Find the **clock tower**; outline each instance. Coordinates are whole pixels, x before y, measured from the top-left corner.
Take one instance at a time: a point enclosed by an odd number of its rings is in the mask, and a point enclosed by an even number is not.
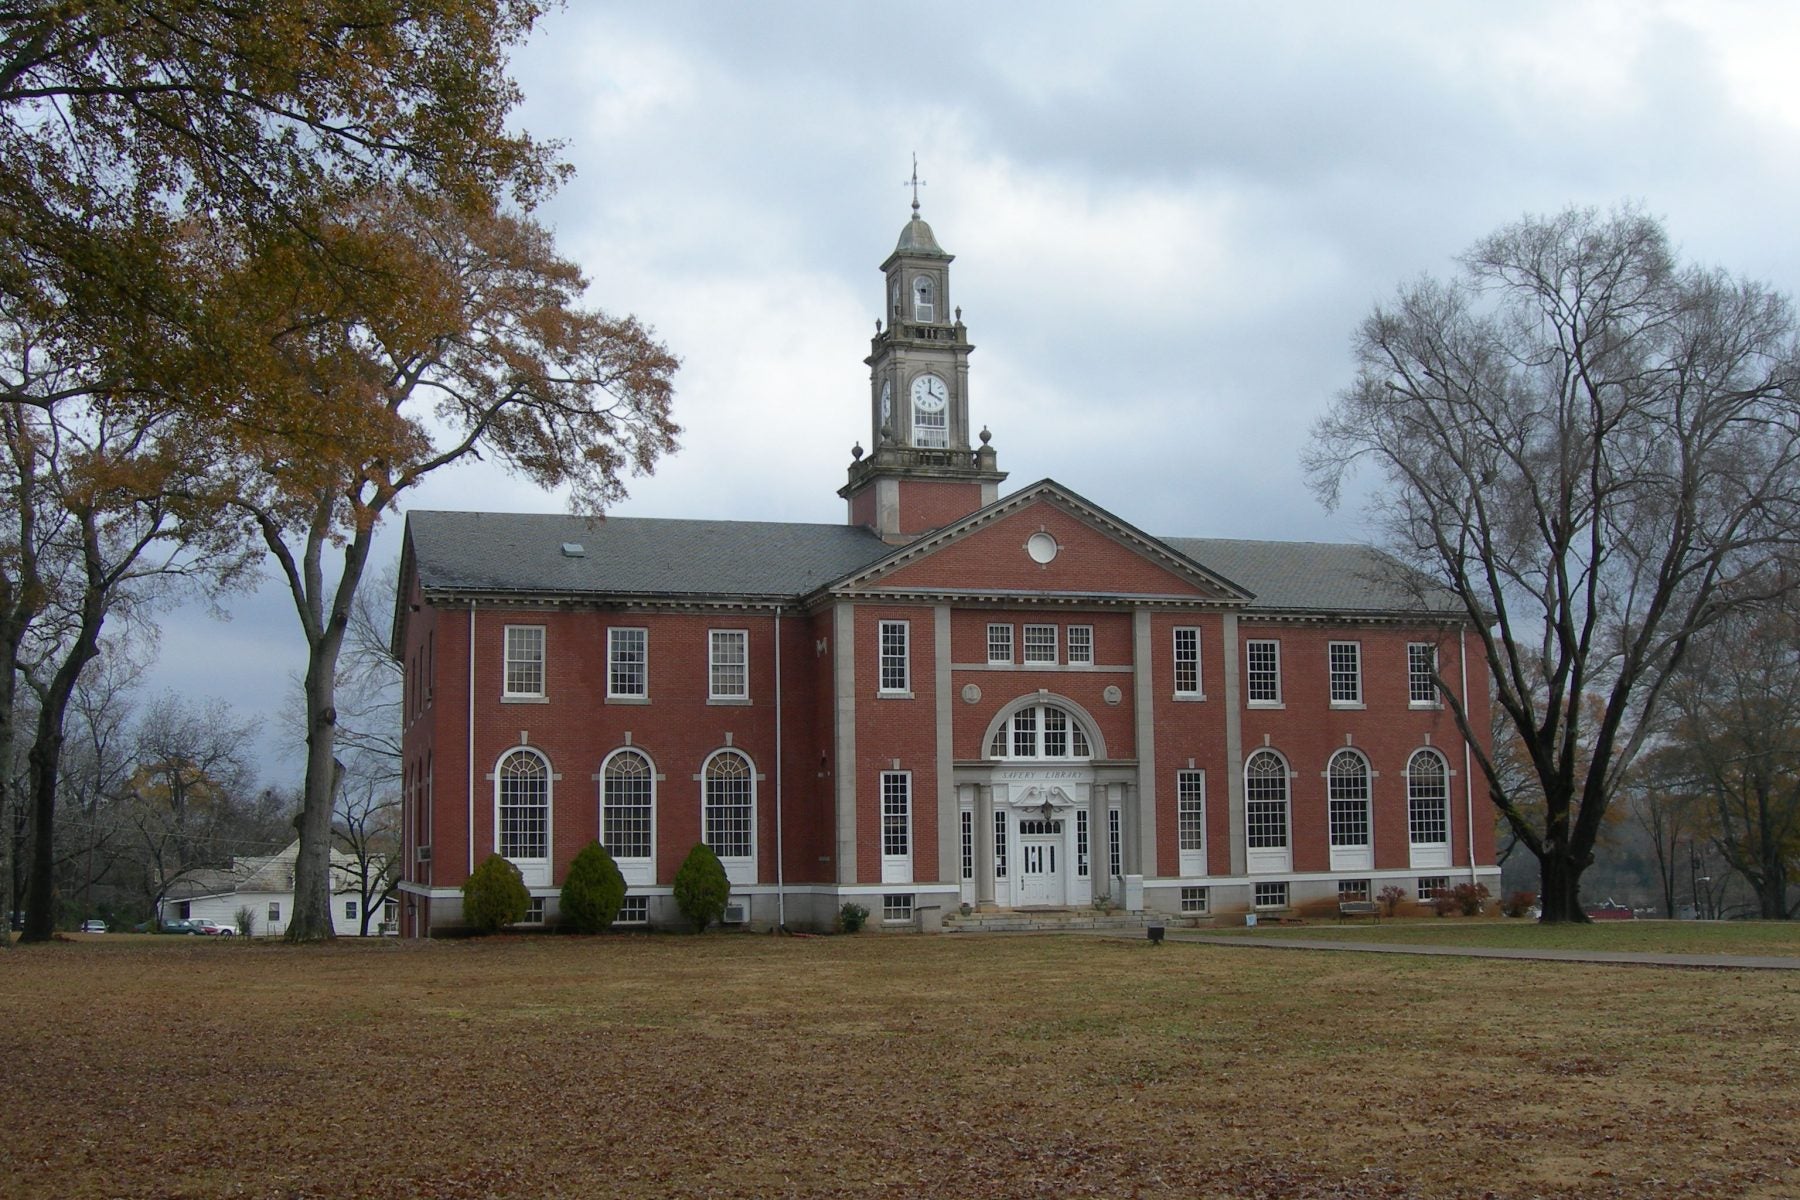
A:
[[[870,527],[890,541],[905,542],[958,519],[998,498],[998,484],[1005,479],[983,428],[979,448],[971,446],[967,359],[972,350],[959,311],[950,306],[949,266],[954,257],[939,246],[929,225],[921,217],[915,188],[913,214],[881,268],[885,281],[885,322],[879,318],[866,362],[870,369],[870,451],[857,445],[841,495],[848,501],[850,523]]]

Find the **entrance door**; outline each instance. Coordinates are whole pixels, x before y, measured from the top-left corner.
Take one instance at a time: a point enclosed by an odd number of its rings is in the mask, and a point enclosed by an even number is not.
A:
[[[1062,873],[1062,821],[1020,821],[1020,852],[1019,895],[1015,903],[1019,906],[1061,906],[1065,901]]]

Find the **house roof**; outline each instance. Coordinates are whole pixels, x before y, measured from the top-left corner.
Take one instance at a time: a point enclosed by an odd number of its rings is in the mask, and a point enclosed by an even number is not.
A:
[[[408,551],[425,595],[693,598],[795,600],[863,571],[902,551],[863,527],[804,523],[607,517],[414,510],[408,516]],[[1454,597],[1376,549],[1352,544],[1142,536],[1254,597],[1242,610],[1249,614],[1430,612],[1455,617],[1463,612]],[[1022,491],[1045,487],[1080,501],[1050,480]],[[999,500],[993,509],[1016,502],[1017,494]]]
[[[292,894],[294,890],[294,874],[299,845],[297,838],[277,854],[234,857],[227,868],[201,868],[188,873],[171,884],[166,893],[167,900],[181,900],[237,893],[261,893]],[[333,846],[329,854],[333,868],[344,868],[354,864],[355,857]]]
[[[408,529],[421,588],[427,593],[682,596],[742,598],[804,595],[890,553],[893,548],[867,529],[853,526],[774,522],[606,517],[602,519],[556,514],[475,513],[415,510],[408,515]],[[564,546],[581,547],[577,555],[565,551]]]

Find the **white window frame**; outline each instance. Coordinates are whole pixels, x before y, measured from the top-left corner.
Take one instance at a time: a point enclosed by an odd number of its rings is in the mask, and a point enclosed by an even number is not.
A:
[[[912,407],[913,429],[913,446],[922,449],[949,449],[949,406],[934,412],[927,412],[915,402]]]
[[[556,774],[548,757],[539,748],[528,746],[510,746],[495,759],[492,776],[494,786],[492,815],[493,845],[495,852],[518,868],[527,886],[548,886],[554,829],[554,793]],[[535,758],[543,774],[543,799],[542,855],[508,853],[509,846],[503,820],[503,798],[507,779],[505,765],[519,755]]]
[[[1294,803],[1291,768],[1284,755],[1269,747],[1261,747],[1246,756],[1244,763],[1245,817],[1247,869],[1252,874],[1291,870],[1292,860]],[[1270,796],[1259,797],[1253,794],[1253,781],[1265,778],[1263,773],[1252,775],[1252,770],[1266,755],[1279,769],[1265,777],[1281,781],[1279,799]],[[1281,805],[1280,842],[1272,841],[1276,828],[1267,820],[1253,820],[1259,805]]]
[[[620,627],[608,627],[607,636],[607,698],[613,700],[648,700],[648,630],[644,627]],[[621,643],[630,640],[624,635],[635,635],[640,659],[636,665],[638,691],[620,689],[620,669],[623,662]]]
[[[1094,663],[1093,640],[1093,625],[1070,625],[1067,631],[1067,663],[1071,666],[1085,665],[1090,667]]]
[[[510,700],[541,700],[547,697],[547,633],[544,625],[509,625],[504,626],[503,641],[503,698]],[[535,665],[536,687],[514,687],[515,668],[528,672]],[[529,635],[535,635],[535,648],[521,644],[532,640]]]
[[[1088,731],[1088,727],[1074,711],[1059,704],[1022,705],[997,723],[988,743],[988,757],[994,759],[1066,761],[1087,761],[1092,759],[1094,739]],[[1048,753],[1052,737],[1051,728],[1053,714],[1061,718],[1062,726],[1060,730],[1064,754]]]
[[[913,303],[913,320],[920,323],[936,323],[937,298],[935,281],[930,275],[920,274],[913,278],[910,290]]]
[[[1024,625],[1022,635],[1023,650],[1022,661],[1028,665],[1057,665],[1059,661],[1059,642],[1058,627],[1053,624],[1032,623]],[[1037,643],[1034,647],[1034,636]]]
[[[1337,883],[1339,903],[1363,903],[1371,901],[1374,895],[1371,880],[1367,878],[1354,878],[1352,879],[1339,879]]]
[[[1357,750],[1344,748],[1334,752],[1328,761],[1326,773],[1328,842],[1332,849],[1366,849],[1372,845],[1372,783],[1373,773],[1367,758]],[[1362,793],[1360,797],[1338,796],[1338,780],[1351,778],[1336,771],[1338,762],[1351,760],[1360,764]],[[1358,841],[1340,841],[1338,812],[1353,805],[1361,808],[1362,839]]]
[[[992,664],[1012,665],[1014,661],[1014,627],[1009,623],[988,623],[987,628],[987,663]]]
[[[1290,889],[1287,881],[1259,881],[1253,885],[1253,900],[1254,908],[1259,911],[1286,910],[1290,903]]]
[[[614,920],[614,925],[647,925],[649,920],[649,896],[627,896],[622,898],[620,908]]]
[[[882,854],[882,883],[911,883],[913,858],[913,773],[904,769],[880,772],[877,793],[880,805],[880,842]]]
[[[709,633],[708,680],[709,685],[708,698],[712,701],[747,701],[750,697],[749,666],[749,633],[747,629],[710,629]],[[738,669],[737,690],[730,690],[728,679],[726,689],[721,688],[721,670],[730,671],[734,667]],[[730,662],[729,651],[734,644],[737,650],[738,662]]]
[[[1204,699],[1201,651],[1201,632],[1198,626],[1179,626],[1172,631],[1172,661],[1174,696],[1178,699]],[[1191,686],[1184,686],[1183,674],[1185,666],[1191,666]],[[1184,646],[1184,641],[1191,642],[1191,646]]]
[[[1437,644],[1429,642],[1409,642],[1407,646],[1407,663],[1409,707],[1417,709],[1437,709],[1443,707],[1434,679],[1437,673]],[[1422,664],[1415,661],[1420,651],[1427,660]]]
[[[1177,806],[1177,841],[1179,857],[1179,873],[1184,876],[1203,875],[1207,873],[1206,850],[1206,772],[1201,769],[1182,769],[1177,772],[1176,786]]]
[[[1182,886],[1180,890],[1180,911],[1185,914],[1205,914],[1209,912],[1209,892],[1207,886]]]
[[[1333,640],[1328,643],[1328,682],[1330,706],[1348,708],[1363,708],[1363,691],[1361,642],[1353,640]],[[1340,658],[1345,656],[1340,652],[1347,652],[1349,671],[1340,670]]]
[[[883,894],[882,911],[882,920],[884,924],[903,924],[912,922],[915,917],[915,897],[912,893]]]
[[[910,621],[884,619],[878,622],[877,672],[878,694],[885,696],[911,696],[910,651]],[[897,656],[889,653],[889,630],[897,631],[900,651]],[[890,666],[896,664],[899,669],[899,686],[889,686]]]
[[[1407,761],[1407,815],[1409,844],[1417,857],[1420,851],[1447,851],[1451,840],[1450,787],[1451,774],[1448,762],[1435,748],[1427,747],[1415,751]],[[1427,758],[1435,762],[1440,769],[1434,778],[1442,785],[1438,795],[1422,795],[1420,785],[1432,777],[1415,771],[1415,765]],[[1416,835],[1420,827],[1428,823],[1441,825],[1442,837],[1422,839]],[[1420,815],[1428,804],[1436,809],[1427,815],[1436,819],[1429,822],[1421,821]],[[1429,864],[1448,866],[1447,857],[1444,862]]]
[[[649,885],[653,883],[656,848],[658,775],[654,761],[640,746],[622,746],[608,753],[603,760],[598,775],[598,826],[600,840],[621,870],[627,884]],[[623,756],[633,756],[643,762],[648,786],[648,822],[645,834],[648,853],[641,855],[626,854],[608,840],[608,808],[639,807],[608,803],[608,782],[613,765]]]
[[[1283,708],[1281,676],[1281,644],[1279,639],[1259,639],[1246,639],[1245,678],[1245,692],[1248,708]],[[1264,647],[1270,654],[1272,666],[1265,671],[1259,671],[1256,665],[1256,650]],[[1269,694],[1259,696],[1256,689],[1260,677],[1270,685]]]
[[[758,774],[753,760],[743,749],[729,746],[714,750],[704,759],[697,779],[700,786],[701,820],[701,840],[713,848],[726,870],[729,882],[739,885],[751,885],[755,883],[758,843]],[[713,805],[708,791],[713,764],[723,756],[734,756],[742,761],[746,769],[746,781],[748,789],[748,852],[743,854],[719,854],[715,843],[715,832],[711,827],[713,820]]]

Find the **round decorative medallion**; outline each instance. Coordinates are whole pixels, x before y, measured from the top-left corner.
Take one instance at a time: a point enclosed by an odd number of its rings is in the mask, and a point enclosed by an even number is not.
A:
[[[1115,685],[1108,685],[1103,692],[1103,700],[1110,706],[1116,706],[1122,701],[1122,693],[1120,688]]]
[[[1031,535],[1026,544],[1027,554],[1038,564],[1047,564],[1055,558],[1059,550],[1059,546],[1055,538],[1047,532],[1040,531]]]
[[[982,697],[982,692],[978,685],[971,683],[964,686],[961,692],[962,698],[967,704],[976,704]]]

